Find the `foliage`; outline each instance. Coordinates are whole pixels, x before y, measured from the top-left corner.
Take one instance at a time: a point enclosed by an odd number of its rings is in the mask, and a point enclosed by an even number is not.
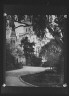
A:
[[[16,58],[12,55],[10,49],[6,47],[6,71],[13,70],[15,70],[23,67],[22,63],[20,63],[16,62]]]
[[[29,42],[27,37],[24,39],[22,39],[21,44],[21,45],[25,45],[23,46],[24,50],[24,54],[26,58],[29,56],[31,56],[31,53],[35,52],[34,51],[33,47],[34,43],[31,43]]]
[[[44,66],[48,67],[46,66],[57,67],[60,71],[61,66],[62,66],[64,65],[60,63],[63,63],[62,59],[63,55],[62,56],[63,52],[63,48],[58,44],[57,43],[54,39],[53,41],[49,42],[47,45],[42,48],[40,53],[40,57],[44,56],[45,57],[47,61],[44,62],[42,66],[46,67]]]
[[[65,15],[34,15],[30,16],[32,15],[28,16],[28,15],[24,16],[22,16],[18,15],[17,18],[18,18],[18,22],[22,22],[20,21],[26,19],[26,17],[27,16],[27,17],[31,19],[32,21],[33,30],[36,36],[39,38],[43,39],[45,34],[45,29],[47,28],[51,34],[54,38],[54,40],[58,46],[60,46],[63,50],[63,44],[61,43],[64,43],[64,34],[66,30],[66,25],[67,19],[63,16]],[[31,59],[32,65],[38,66],[42,63],[41,62],[40,58],[38,58],[32,55],[34,52],[33,46],[36,44],[34,42],[30,43],[28,40],[28,37],[26,37],[22,39],[21,42],[21,47],[23,44],[24,51],[23,49],[25,57],[28,61],[28,58]],[[46,48],[48,52],[48,53],[46,53],[47,55],[48,54],[49,58],[49,64],[52,60],[53,64],[55,62],[53,61],[57,59],[53,57],[57,57],[57,54],[54,55],[53,52],[55,49],[52,50],[52,47],[50,52],[48,48],[50,48],[54,43],[50,43],[48,44],[47,44],[40,49],[42,49],[40,54],[43,55],[45,54],[45,52]],[[11,54],[9,50],[11,49],[8,47],[10,45],[7,45],[7,55],[8,53],[7,58],[8,66],[19,66],[19,64],[16,65],[15,63],[15,59]],[[14,31],[15,29],[14,23],[15,19],[14,21],[14,16],[11,16],[10,19],[10,25],[13,29]],[[18,48],[16,53],[15,51],[13,52],[17,54],[21,57],[23,55],[21,51],[20,51]],[[8,54],[9,55],[9,61],[8,58]],[[13,59],[10,60],[10,58],[11,58]],[[52,55],[49,54],[52,53]],[[14,50],[13,48],[12,50]],[[50,44],[50,47],[49,46]]]
[[[44,16],[46,15],[41,16],[37,15],[38,16],[33,16],[33,30],[34,30],[36,35],[40,38],[41,36],[43,39],[45,32],[44,31],[46,27],[47,27],[49,31],[52,35],[55,39],[57,37],[62,39],[63,42],[64,34],[65,30],[66,32],[66,27],[67,17],[66,19],[64,15],[50,15]]]
[[[46,27],[46,25],[47,21],[45,16],[35,16],[37,17],[33,16],[33,30],[34,30],[36,35],[38,36],[36,37],[43,38],[45,33],[44,30]]]

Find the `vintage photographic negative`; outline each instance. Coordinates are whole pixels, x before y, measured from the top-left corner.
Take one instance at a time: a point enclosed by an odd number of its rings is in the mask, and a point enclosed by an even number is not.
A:
[[[47,15],[16,15],[18,14],[13,15],[9,15],[6,13],[4,13],[6,26],[5,25],[6,33],[6,63],[5,74],[6,72],[5,78],[5,82],[6,86],[15,86],[32,87],[63,87],[64,81],[64,34],[66,30],[67,15]]]

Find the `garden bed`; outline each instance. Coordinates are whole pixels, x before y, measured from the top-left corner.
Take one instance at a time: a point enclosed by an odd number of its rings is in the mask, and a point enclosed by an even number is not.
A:
[[[49,87],[62,86],[63,81],[62,83],[61,79],[61,75],[58,75],[53,72],[48,71],[46,72],[42,72],[34,74],[24,75],[26,76],[21,76],[21,79],[26,82],[31,84],[34,85],[41,87]]]

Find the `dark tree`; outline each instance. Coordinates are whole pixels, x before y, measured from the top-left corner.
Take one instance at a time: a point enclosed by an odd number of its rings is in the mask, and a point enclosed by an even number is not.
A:
[[[10,50],[7,48],[6,49],[6,70],[9,71],[7,70],[12,70],[16,69],[15,64],[15,59],[11,54]]]
[[[36,37],[43,38],[45,33],[44,30],[46,27],[47,22],[47,18],[46,17],[41,15],[36,15],[38,16],[33,16],[33,30],[34,30],[36,35],[38,36]]]
[[[40,66],[42,62],[41,63],[41,58],[39,58],[34,55],[35,56],[32,56],[31,60],[32,66]]]
[[[21,40],[21,45],[23,45],[24,50],[24,54],[26,58],[27,62],[30,58],[31,60],[32,54],[34,54],[34,50],[33,45],[35,45],[33,41],[31,44],[28,40],[28,37],[25,37],[25,38]]]

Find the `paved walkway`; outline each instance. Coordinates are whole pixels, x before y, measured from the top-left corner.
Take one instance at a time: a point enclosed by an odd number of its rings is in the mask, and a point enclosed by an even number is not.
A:
[[[46,67],[42,68],[44,67],[31,67],[25,66],[21,69],[9,71],[6,71],[6,80],[5,78],[6,82],[6,85],[9,86],[29,86],[31,84],[24,82],[26,81],[20,80],[20,76],[30,74],[38,73],[43,71],[51,69],[49,67],[45,68]]]

